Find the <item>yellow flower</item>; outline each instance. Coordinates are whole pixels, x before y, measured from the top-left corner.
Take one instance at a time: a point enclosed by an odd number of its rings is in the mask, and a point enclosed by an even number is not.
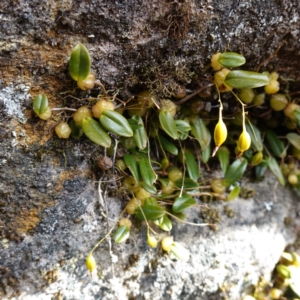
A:
[[[91,252],[87,257],[86,260],[86,266],[88,270],[92,273],[95,270],[96,266],[96,262]]]
[[[250,148],[251,142],[251,138],[248,132],[244,129],[240,136],[238,140],[238,145],[237,143],[238,149],[238,157],[242,155],[242,153]]]
[[[227,128],[225,124],[222,119],[223,118],[219,118],[219,120],[215,128],[214,133],[214,138],[216,146],[212,154],[213,157],[219,148],[225,141],[227,137]]]

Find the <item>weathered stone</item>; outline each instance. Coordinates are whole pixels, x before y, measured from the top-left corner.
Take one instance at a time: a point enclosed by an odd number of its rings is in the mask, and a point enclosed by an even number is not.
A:
[[[90,51],[96,76],[107,88],[120,89],[120,96],[125,100],[146,86],[158,92],[161,97],[169,94],[181,84],[192,90],[211,77],[206,69],[211,53],[227,50],[241,52],[247,59],[246,68],[254,69],[270,56],[268,63],[262,65],[261,70],[268,64],[270,70],[279,70],[285,78],[292,78],[290,88],[297,91],[300,76],[299,29],[299,4],[297,0],[269,1],[142,1],[50,0],[16,1],[3,1],[0,5],[0,141],[0,215],[0,294],[3,299],[173,299],[241,299],[242,293],[262,275],[268,278],[283,249],[299,235],[299,195],[278,185],[270,173],[262,183],[247,183],[256,190],[255,198],[235,200],[227,204],[235,213],[235,218],[227,218],[223,212],[225,203],[210,204],[211,209],[219,210],[222,219],[215,233],[206,227],[195,227],[181,224],[175,225],[172,233],[175,239],[191,251],[191,259],[187,262],[177,261],[158,250],[152,250],[147,246],[145,225],[134,229],[128,243],[121,245],[112,244],[112,256],[105,240],[94,253],[99,269],[99,277],[90,278],[85,267],[85,258],[95,243],[108,231],[106,218],[98,199],[97,184],[100,174],[92,168],[98,148],[83,139],[79,141],[61,141],[53,136],[54,121],[43,122],[34,117],[30,108],[31,98],[39,93],[47,93],[51,107],[69,104],[78,106],[74,99],[64,98],[64,92],[73,90],[75,85],[68,75],[67,64],[71,49],[79,42],[84,43]],[[110,219],[116,220],[124,205],[119,198],[106,197]],[[189,209],[188,221],[199,221],[200,209]],[[286,217],[291,218],[291,225],[287,228],[284,222]],[[87,93],[77,92],[77,98],[86,97]],[[98,89],[91,94],[99,94]]]

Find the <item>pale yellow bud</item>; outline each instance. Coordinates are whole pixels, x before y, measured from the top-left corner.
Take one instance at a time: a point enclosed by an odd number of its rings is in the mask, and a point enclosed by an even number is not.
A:
[[[153,236],[148,235],[147,242],[150,247],[155,248],[156,248],[158,243],[157,239]]]
[[[214,133],[214,138],[216,146],[213,152],[212,156],[214,156],[219,147],[224,143],[227,137],[227,128],[225,124],[221,118],[220,118],[215,128]]]
[[[245,151],[249,149],[251,144],[251,138],[248,132],[244,129],[238,140],[238,145],[237,143],[239,154],[238,152],[238,156],[239,156]]]
[[[96,262],[91,252],[87,257],[86,260],[86,266],[89,271],[92,272],[96,269]]]

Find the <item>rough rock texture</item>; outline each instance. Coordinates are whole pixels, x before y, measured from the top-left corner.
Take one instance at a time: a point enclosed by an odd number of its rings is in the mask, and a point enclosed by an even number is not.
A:
[[[72,91],[75,86],[67,74],[67,63],[71,48],[78,42],[84,43],[92,54],[94,71],[107,88],[118,89],[120,97],[125,100],[146,86],[156,90],[163,95],[168,95],[181,83],[192,90],[212,75],[205,69],[213,52],[226,49],[242,53],[248,60],[246,67],[254,69],[281,46],[277,54],[268,61],[268,70],[276,69],[288,78],[292,78],[291,89],[296,89],[300,76],[299,69],[300,53],[299,0],[265,1],[157,1],[96,1],[13,0],[0,2],[0,77],[1,81],[0,102],[2,106],[0,112],[0,179],[0,294],[2,298],[27,299],[241,299],[242,292],[262,275],[268,277],[286,245],[294,241],[299,231],[299,195],[278,185],[270,173],[264,182],[255,185],[256,193],[253,199],[239,199],[227,205],[236,212],[236,218],[229,219],[222,212],[222,220],[216,233],[205,227],[195,227],[178,224],[173,231],[173,236],[192,252],[189,262],[176,261],[158,250],[149,250],[145,241],[145,225],[135,230],[126,245],[113,245],[113,272],[108,245],[105,241],[94,253],[99,267],[99,276],[89,277],[84,265],[85,257],[94,244],[107,232],[106,219],[99,204],[96,182],[100,177],[93,167],[93,158],[99,149],[85,140],[75,141],[61,141],[51,135],[56,121],[42,122],[34,117],[29,107],[31,97],[39,93],[47,93],[52,107],[72,104],[78,106],[73,99],[63,97],[66,91]],[[115,220],[125,204],[119,199],[107,197],[110,218]],[[199,220],[200,210],[190,210],[188,221]],[[210,207],[223,212],[223,202]],[[283,220],[287,217],[291,218],[291,226],[286,228]],[[76,91],[78,98],[87,95]]]

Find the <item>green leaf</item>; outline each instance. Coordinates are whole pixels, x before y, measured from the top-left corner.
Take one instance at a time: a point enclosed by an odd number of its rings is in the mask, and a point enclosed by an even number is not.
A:
[[[255,176],[256,180],[261,180],[263,179],[266,172],[268,168],[268,165],[266,161],[264,160],[262,160],[262,161],[259,165],[255,166]]]
[[[224,183],[227,187],[237,182],[243,175],[247,167],[248,162],[247,161],[244,157],[237,159],[231,164],[226,173],[224,179]]]
[[[178,148],[172,143],[161,135],[159,136],[158,137],[158,138],[160,142],[163,149],[168,152],[174,155],[178,155]]]
[[[197,189],[199,188],[199,184],[191,179],[189,178],[181,178],[174,183],[177,188],[181,189],[183,187],[184,190],[190,190]]]
[[[172,229],[172,223],[167,215],[165,214],[164,216],[159,219],[159,226],[162,230],[167,231],[171,231]]]
[[[152,167],[148,159],[144,159],[144,158],[140,160],[139,165],[141,175],[146,184],[150,186],[155,182],[157,176]]]
[[[286,135],[286,137],[291,144],[296,148],[299,150],[300,150],[300,135],[296,133],[290,133]]]
[[[157,192],[157,190],[155,186],[153,185],[149,185],[144,182],[143,181],[142,186],[143,188],[151,194],[156,194]]]
[[[149,206],[156,206],[160,207],[156,199],[157,198],[152,197],[148,197],[150,198],[145,199],[144,205]]]
[[[121,243],[125,241],[129,238],[130,234],[130,232],[127,226],[123,225],[123,226],[118,227],[116,231],[114,233],[113,238],[116,243]]]
[[[293,113],[293,114],[295,118],[298,123],[298,126],[300,126],[300,108],[296,108]]]
[[[69,63],[69,72],[71,77],[76,81],[80,80],[84,80],[89,74],[90,72],[91,62],[89,53],[85,46],[81,44],[77,44],[79,45],[76,45],[71,54],[70,60]]]
[[[129,124],[125,118],[122,115],[115,111],[106,109],[107,110],[104,110],[100,116],[100,121],[104,128],[105,128],[109,131],[120,136],[129,137],[133,136],[133,132]]]
[[[69,122],[69,125],[71,129],[71,137],[75,139],[77,139],[81,137],[83,133],[82,129],[76,125],[76,124],[73,119]]]
[[[280,264],[276,266],[276,270],[284,279],[289,278],[291,278],[291,268],[288,267],[288,266],[281,264]]]
[[[221,146],[218,150],[216,155],[219,161],[220,161],[220,165],[223,172],[223,174],[225,174],[229,165],[229,160],[230,152],[228,148],[224,146]]]
[[[263,150],[263,145],[260,131],[259,130],[255,125],[251,124],[251,127],[247,122],[246,127],[247,131],[249,134],[251,138],[251,147],[253,147],[255,151],[260,152]]]
[[[201,151],[202,159],[203,162],[206,163],[207,163],[211,156],[211,147],[209,144],[205,149]]]
[[[277,178],[280,184],[283,186],[285,185],[285,180],[281,170],[275,158],[271,157],[268,157],[266,160],[269,168],[272,172]]]
[[[176,197],[172,207],[173,212],[176,213],[182,212],[185,209],[196,204],[196,200],[189,195],[190,194],[185,193],[184,192],[180,198],[180,196]]]
[[[211,141],[211,135],[208,129],[205,124],[201,118],[197,117],[196,119],[194,118],[192,119],[191,124],[191,132],[193,136],[197,139],[200,145],[201,149],[201,150],[205,150],[207,148]]]
[[[138,148],[142,150],[146,148],[148,139],[147,135],[142,118],[139,116],[133,116],[132,118],[128,120],[129,123],[133,131],[133,138]],[[132,124],[135,122],[136,122],[134,125]]]
[[[233,52],[225,52],[221,53],[218,60],[221,65],[227,68],[233,68],[238,67],[244,64],[246,61],[245,57],[237,53]]]
[[[264,86],[268,84],[269,82],[269,78],[267,75],[251,71],[235,70],[234,71],[230,71],[226,77],[225,82],[225,83],[231,87],[240,89],[249,88],[255,88]]]
[[[228,196],[227,199],[229,201],[230,201],[236,198],[236,196],[237,198],[240,192],[240,186],[238,185],[236,185],[231,191]]]
[[[189,259],[190,254],[189,251],[180,244],[176,242],[175,242],[171,245],[170,250],[174,256],[175,256],[179,259],[184,261],[188,261]]]
[[[172,115],[167,111],[160,111],[159,114],[159,120],[162,127],[165,132],[171,137],[176,140],[177,138],[178,140],[178,133],[175,121]]]
[[[165,212],[160,206],[156,205],[151,205],[145,204],[142,206],[137,208],[135,212],[137,218],[143,220],[146,218],[146,220],[155,220],[161,218],[165,213]]]
[[[266,132],[266,136],[269,146],[271,152],[277,157],[282,158],[286,156],[285,146],[283,142],[277,136],[274,131],[270,130],[267,130]]]
[[[43,114],[47,109],[49,105],[48,104],[48,100],[46,95],[44,94],[40,94],[36,96],[33,101],[33,108],[34,112],[38,115]]]
[[[82,119],[82,129],[85,135],[94,143],[104,147],[110,147],[111,143],[111,139],[109,136],[99,123],[93,119],[89,117]]]
[[[127,120],[133,131],[136,130],[137,130],[143,127],[144,126],[143,122],[140,122],[139,119],[141,117],[137,116],[132,116],[132,118]]]
[[[188,136],[188,134],[191,129],[191,128],[188,122],[183,120],[175,120],[176,127],[179,135],[179,139],[181,140],[185,140]]]
[[[196,182],[197,182],[198,179],[200,175],[199,172],[198,165],[195,159],[193,154],[192,154],[190,150],[186,149],[184,152],[185,160],[185,162],[189,176],[190,178]]]
[[[129,169],[133,176],[137,181],[140,181],[140,177],[139,166],[138,162],[135,156],[129,154],[125,154],[123,157],[123,159],[126,165]]]

